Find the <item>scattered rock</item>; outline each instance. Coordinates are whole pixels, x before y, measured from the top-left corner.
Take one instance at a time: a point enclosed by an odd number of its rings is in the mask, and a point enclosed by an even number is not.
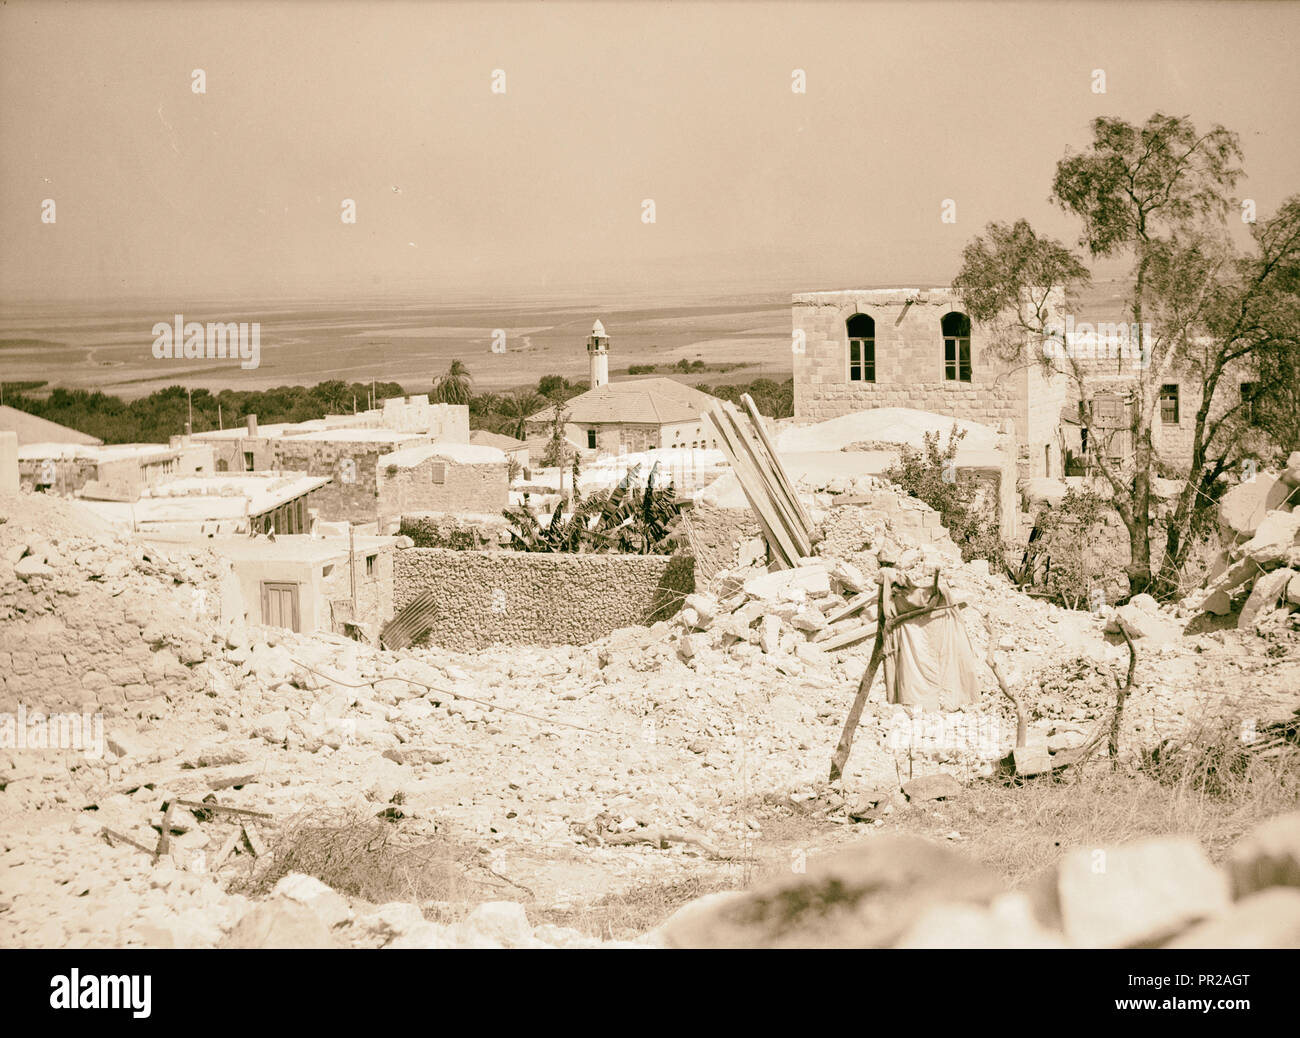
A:
[[[1133,947],[1156,945],[1195,921],[1222,913],[1229,903],[1227,878],[1208,861],[1198,844],[1187,837],[1162,837],[1111,848],[1081,849],[1064,856],[1056,872],[1060,912],[1067,941],[1078,947]]]

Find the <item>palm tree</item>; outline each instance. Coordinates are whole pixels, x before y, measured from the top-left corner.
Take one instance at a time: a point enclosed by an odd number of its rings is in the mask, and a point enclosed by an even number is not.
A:
[[[497,411],[508,419],[507,433],[517,439],[525,439],[527,431],[527,420],[541,410],[546,404],[546,400],[532,390],[517,390],[511,395],[502,397]]]
[[[446,373],[436,378],[433,383],[432,396],[435,402],[462,405],[468,405],[473,395],[471,388],[472,377],[468,369],[460,359],[453,359]]]

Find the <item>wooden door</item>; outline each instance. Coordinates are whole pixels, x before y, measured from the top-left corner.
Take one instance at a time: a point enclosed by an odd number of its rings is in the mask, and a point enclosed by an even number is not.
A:
[[[293,583],[262,582],[262,613],[263,623],[273,626],[288,628],[296,632],[300,632],[299,599],[299,584]]]

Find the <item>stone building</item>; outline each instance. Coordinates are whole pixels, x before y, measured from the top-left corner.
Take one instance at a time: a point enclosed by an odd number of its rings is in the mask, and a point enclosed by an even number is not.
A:
[[[1061,476],[1063,469],[1059,429],[1061,409],[1066,401],[1066,379],[1045,376],[1039,364],[1008,364],[993,355],[989,330],[970,320],[949,288],[812,292],[792,296],[794,418],[815,422],[864,410],[885,407],[908,408],[961,418],[1000,429],[1010,420],[1019,446],[1021,476]]]
[[[304,422],[260,424],[256,415],[248,415],[241,425],[222,430],[210,430],[193,434],[192,441],[210,444],[215,452],[215,465],[218,472],[242,472],[270,470],[274,464],[275,453],[272,446],[275,441],[316,433],[326,433],[337,430],[383,430],[420,436],[426,441],[469,443],[468,407],[464,405],[430,404],[426,395],[414,395],[409,397],[385,400],[380,407],[352,414],[332,415]]]
[[[467,513],[498,514],[509,505],[508,461],[504,452],[494,447],[465,444],[439,444],[408,447],[379,457],[377,465],[378,507],[385,523],[391,525],[407,513]]]
[[[208,542],[215,552],[231,565],[231,579],[223,582],[221,610],[222,619],[239,618],[248,623],[259,623],[304,632],[343,632],[345,624],[357,624],[373,636],[393,614],[395,538],[383,537],[356,537],[350,546],[347,538],[317,538],[306,535],[289,535],[275,538],[221,538]]]
[[[1072,459],[1081,458],[1089,437],[1094,448],[1104,445],[1110,458],[1124,457],[1132,450],[1131,411],[1139,386],[1148,385],[1155,390],[1157,402],[1152,418],[1152,444],[1160,459],[1176,469],[1188,466],[1191,460],[1196,418],[1203,399],[1201,376],[1187,364],[1170,366],[1166,371],[1151,371],[1134,350],[1124,348],[1137,337],[1123,332],[1126,326],[1099,324],[1087,333],[1070,335],[1067,340],[1072,362],[1080,369],[1093,404],[1095,428],[1085,433],[1078,418],[1079,386],[1070,379],[1062,419],[1063,437]],[[1240,404],[1243,417],[1257,384],[1257,377],[1251,365],[1237,359],[1226,366],[1207,415],[1212,423]]]
[[[588,340],[591,389],[567,401],[563,408],[568,413],[563,435],[578,448],[612,454],[644,451],[659,448],[717,448],[710,429],[700,417],[717,399],[688,385],[664,377],[638,378],[612,383],[608,380],[609,337],[598,319]],[[551,406],[529,418],[526,429],[530,438],[548,437],[551,432],[555,412]]]
[[[214,470],[214,453],[210,445],[181,442],[169,446],[160,444],[129,444],[101,446],[56,442],[26,444],[18,448],[20,481],[24,488],[69,495],[83,492],[100,499],[129,501],[139,497],[143,490],[168,480],[185,476],[210,475]]]
[[[378,470],[381,458],[403,448],[429,444],[429,437],[419,434],[372,428],[344,428],[324,430],[270,440],[270,469],[279,472],[299,472],[314,476],[328,476],[332,481],[315,494],[313,503],[324,521],[346,520],[357,523],[377,522],[379,518]]]

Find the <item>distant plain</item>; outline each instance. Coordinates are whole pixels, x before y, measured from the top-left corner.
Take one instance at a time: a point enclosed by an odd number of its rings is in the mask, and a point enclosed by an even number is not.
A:
[[[600,317],[611,339],[610,370],[612,377],[626,376],[628,366],[654,364],[661,375],[680,360],[703,361],[712,369],[674,377],[693,383],[744,383],[763,376],[780,382],[792,377],[789,294],[663,304],[612,301],[585,303],[540,300],[502,304],[425,305],[413,302],[232,304],[11,305],[0,308],[0,366],[4,382],[45,381],[47,386],[99,390],[131,400],[176,383],[190,388],[259,390],[285,385],[311,385],[325,380],[399,382],[408,393],[424,392],[454,358],[463,361],[472,373],[475,391],[500,392],[536,384],[541,376],[555,373],[574,381],[587,378],[586,340],[594,320]],[[188,321],[261,322],[261,364],[246,371],[235,361],[155,359],[151,351],[155,323],[171,323],[177,311]],[[1075,308],[1077,320],[1120,320],[1120,282],[1097,282],[1086,291]],[[505,352],[492,350],[497,330],[505,332]]]

